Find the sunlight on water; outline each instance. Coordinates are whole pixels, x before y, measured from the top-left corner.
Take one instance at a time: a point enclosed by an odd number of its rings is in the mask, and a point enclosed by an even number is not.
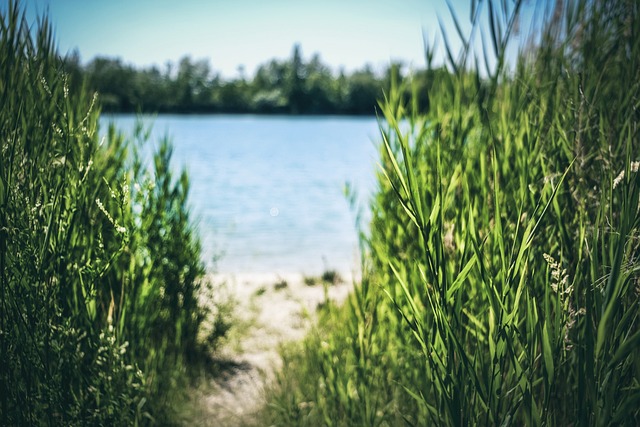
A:
[[[174,147],[173,167],[177,170],[184,165],[189,169],[191,186],[190,201],[202,241],[205,261],[219,272],[229,273],[250,272],[300,272],[316,275],[326,268],[349,272],[357,267],[357,234],[355,228],[355,217],[343,193],[347,181],[359,194],[360,203],[366,208],[366,201],[373,188],[376,159],[377,124],[374,118],[326,117],[243,116],[218,115],[210,116],[186,116],[164,115],[153,120],[152,147],[165,133],[171,137]],[[130,132],[136,119],[130,114],[103,117],[103,125],[113,119],[119,129]],[[221,255],[214,265],[211,260]]]

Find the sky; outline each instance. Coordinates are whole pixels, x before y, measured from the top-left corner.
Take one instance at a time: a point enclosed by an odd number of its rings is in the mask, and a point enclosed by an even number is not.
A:
[[[237,76],[240,65],[251,76],[259,65],[275,58],[282,59],[290,57],[294,44],[299,44],[305,60],[318,53],[324,63],[336,70],[352,71],[370,63],[377,71],[383,69],[392,61],[401,61],[410,68],[425,67],[423,34],[433,39],[439,31],[438,16],[450,34],[449,41],[458,46],[450,13],[445,0],[236,0],[24,0],[30,20],[46,12],[53,24],[59,52],[65,54],[77,49],[84,64],[96,56],[119,57],[126,63],[141,67],[155,65],[163,69],[168,60],[174,63],[187,54],[194,59],[209,59],[213,70],[228,78]],[[462,24],[469,22],[469,0],[450,0]],[[444,55],[441,45],[438,54]]]

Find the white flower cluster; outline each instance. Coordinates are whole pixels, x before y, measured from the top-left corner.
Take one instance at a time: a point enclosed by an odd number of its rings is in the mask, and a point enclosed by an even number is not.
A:
[[[621,183],[625,176],[625,170],[622,170],[616,178],[614,179],[613,186],[614,189]],[[637,173],[640,167],[640,161],[635,161],[630,163],[630,172]]]
[[[572,286],[565,288],[568,282],[568,276],[566,270],[562,268],[559,262],[555,261],[555,259],[548,254],[544,253],[543,256],[545,260],[549,266],[551,270],[552,279],[551,287],[555,293],[558,293],[559,288],[561,293],[567,294],[571,292],[573,288]]]
[[[569,332],[575,324],[578,316],[586,314],[586,308],[580,308],[576,311],[571,301],[571,294],[573,291],[573,285],[568,285],[569,277],[565,268],[563,269],[560,262],[555,260],[551,255],[544,253],[543,256],[551,271],[552,280],[551,287],[554,292],[560,296],[560,303],[564,312],[566,315],[564,327],[564,347],[567,351],[571,349],[572,345],[569,336]]]
[[[41,78],[41,82],[43,86],[43,87],[49,96],[52,96],[52,93],[46,80],[43,75]]]
[[[96,197],[96,204],[97,204],[99,208],[107,218],[114,226],[117,232],[123,234],[127,232],[127,229],[124,227],[119,225],[113,218],[104,206],[100,199]]]

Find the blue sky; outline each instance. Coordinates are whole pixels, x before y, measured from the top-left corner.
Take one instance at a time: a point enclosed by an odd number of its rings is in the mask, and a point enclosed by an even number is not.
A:
[[[161,67],[168,61],[174,62],[188,54],[194,59],[209,58],[213,69],[228,77],[234,77],[241,64],[250,76],[257,66],[273,58],[288,58],[294,44],[299,42],[305,59],[315,53],[319,53],[323,61],[335,70],[343,66],[348,72],[370,62],[376,70],[383,68],[392,60],[401,60],[411,67],[425,66],[422,33],[432,36],[439,32],[438,15],[448,27],[451,41],[455,41],[450,15],[444,0],[330,0],[318,1],[296,0],[172,0],[114,0],[108,1],[86,0],[26,0],[30,18],[47,11],[54,25],[59,52],[66,53],[78,48],[84,63],[97,55],[122,58],[125,62],[140,66],[157,65]],[[469,0],[451,0],[462,23],[469,22]]]

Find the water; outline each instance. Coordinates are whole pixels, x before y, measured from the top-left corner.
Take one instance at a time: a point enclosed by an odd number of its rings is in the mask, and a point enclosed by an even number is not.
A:
[[[375,118],[329,117],[241,116],[222,115],[202,116],[160,115],[153,120],[152,144],[157,146],[159,138],[166,134],[171,137],[174,147],[173,167],[177,170],[184,166],[188,169],[191,182],[190,203],[202,242],[204,261],[217,271],[224,273],[291,273],[320,274],[326,267],[348,273],[357,267],[357,235],[355,227],[355,215],[344,195],[344,187],[347,182],[358,191],[360,203],[366,208],[367,200],[373,189],[378,130]],[[136,119],[131,114],[103,117],[103,125],[112,120],[123,131],[130,132]],[[209,263],[217,255],[222,255],[214,264]]]

